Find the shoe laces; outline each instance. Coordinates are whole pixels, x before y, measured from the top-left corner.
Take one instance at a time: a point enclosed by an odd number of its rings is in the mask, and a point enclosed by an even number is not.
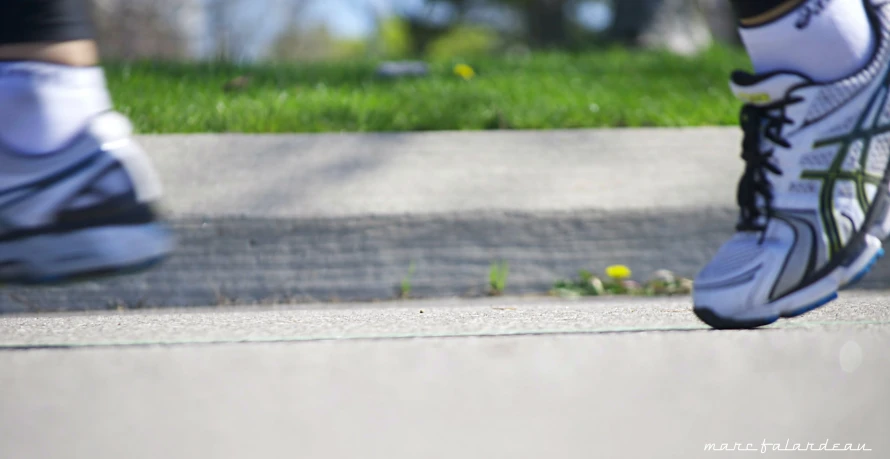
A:
[[[783,171],[772,162],[775,148],[764,149],[764,139],[776,146],[788,149],[792,144],[781,134],[785,125],[795,123],[785,115],[785,110],[788,106],[803,101],[799,98],[787,98],[767,105],[746,104],[741,110],[740,123],[744,134],[742,158],[747,165],[738,186],[737,201],[740,208],[740,218],[736,230],[746,232],[762,232],[761,243],[773,213],[772,203],[774,198],[773,186],[769,179],[768,173],[783,176]]]

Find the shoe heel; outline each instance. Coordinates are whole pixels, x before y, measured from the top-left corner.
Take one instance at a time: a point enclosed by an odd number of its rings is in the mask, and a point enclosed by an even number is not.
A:
[[[881,199],[876,200],[876,205],[882,206],[881,212],[869,229],[869,233],[881,241],[887,240],[890,236],[890,184],[885,191],[886,195]]]

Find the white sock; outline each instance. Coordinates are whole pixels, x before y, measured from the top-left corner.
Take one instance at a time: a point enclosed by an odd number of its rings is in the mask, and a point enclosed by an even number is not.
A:
[[[775,71],[793,71],[801,73],[818,82],[828,82],[851,75],[865,66],[871,57],[875,40],[874,33],[865,10],[864,0],[809,0],[793,11],[776,21],[761,26],[739,29],[757,74]]]
[[[106,87],[104,73],[100,67],[75,67],[37,62],[0,62],[0,143],[16,152],[27,154],[46,154],[62,148],[84,129],[91,118],[113,107]]]

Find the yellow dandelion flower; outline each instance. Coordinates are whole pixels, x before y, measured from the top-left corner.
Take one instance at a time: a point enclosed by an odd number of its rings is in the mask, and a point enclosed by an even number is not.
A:
[[[632,276],[632,272],[627,266],[621,265],[615,265],[609,266],[606,270],[606,275],[611,278],[617,280],[621,280],[628,279]]]
[[[475,77],[476,74],[474,69],[470,66],[465,64],[459,64],[454,67],[454,73],[465,80],[469,80]]]

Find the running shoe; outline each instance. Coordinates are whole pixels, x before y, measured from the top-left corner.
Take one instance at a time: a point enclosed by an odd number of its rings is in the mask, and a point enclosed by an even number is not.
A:
[[[873,57],[867,67],[849,77],[831,83],[815,83],[802,74],[781,72],[759,75],[737,72],[730,78],[733,91],[745,103],[740,116],[744,136],[742,157],[746,166],[738,187],[739,218],[736,235],[720,248],[711,262],[698,274],[694,284],[694,313],[704,322],[717,329],[753,328],[803,314],[835,300],[839,291],[861,279],[884,253],[881,242],[890,234],[888,161],[890,146],[890,1],[873,1],[867,5],[877,40]]]
[[[93,119],[81,134],[60,151],[42,155],[22,155],[0,144],[0,283],[49,284],[96,276],[139,271],[160,261],[172,251],[173,237],[166,225],[160,222],[154,207],[161,195],[160,183],[148,158],[132,138],[131,123],[121,114],[108,112]]]

